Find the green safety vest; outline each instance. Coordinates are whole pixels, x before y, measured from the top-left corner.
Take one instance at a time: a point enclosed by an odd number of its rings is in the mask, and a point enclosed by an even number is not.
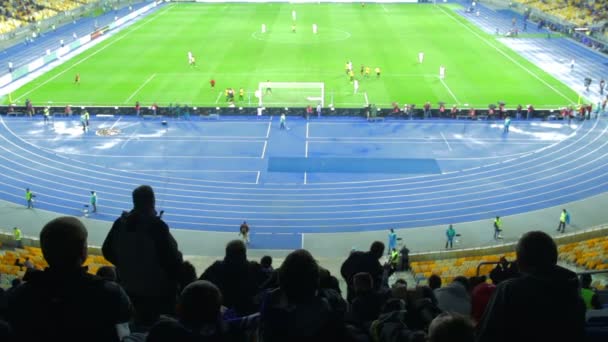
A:
[[[90,202],[92,204],[96,204],[97,200],[97,196],[95,195],[91,195]]]
[[[501,220],[499,219],[495,219],[494,222],[495,227],[500,228],[501,226]]]
[[[22,237],[22,234],[20,229],[15,229],[14,232],[14,238],[16,241],[20,241]]]
[[[561,215],[560,216],[560,222],[566,222],[566,213],[562,211]]]
[[[27,193],[26,191],[25,199],[28,201],[32,199],[32,193],[33,192],[29,191]]]
[[[581,290],[581,296],[584,302],[587,309],[593,309],[591,302],[592,298],[595,294],[594,290],[583,288]]]
[[[399,252],[397,251],[392,251],[391,254],[391,263],[395,264],[396,263],[398,262]]]

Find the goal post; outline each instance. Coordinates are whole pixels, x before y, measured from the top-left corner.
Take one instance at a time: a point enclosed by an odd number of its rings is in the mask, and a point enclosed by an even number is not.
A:
[[[258,89],[255,94],[258,99],[258,104],[260,107],[265,106],[295,106],[300,107],[304,106],[321,104],[322,107],[325,107],[325,88],[323,82],[260,82]]]

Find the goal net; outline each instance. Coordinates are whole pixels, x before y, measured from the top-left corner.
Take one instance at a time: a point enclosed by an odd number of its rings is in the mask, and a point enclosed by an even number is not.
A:
[[[299,107],[311,105],[314,107],[320,103],[323,108],[325,105],[325,90],[323,82],[260,82],[255,95],[257,97],[259,106],[280,107],[298,106]]]

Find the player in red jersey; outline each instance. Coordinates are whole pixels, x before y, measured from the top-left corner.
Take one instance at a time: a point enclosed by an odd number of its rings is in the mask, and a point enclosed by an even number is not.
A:
[[[214,88],[216,83],[216,82],[213,78],[212,80],[211,78],[210,83],[211,88]]]
[[[75,82],[73,83],[80,85],[80,75],[78,72],[75,76]]]

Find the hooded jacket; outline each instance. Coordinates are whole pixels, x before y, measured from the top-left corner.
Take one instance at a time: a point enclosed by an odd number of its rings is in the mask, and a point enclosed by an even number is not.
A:
[[[555,266],[548,270],[531,274],[523,273],[521,277],[510,279],[499,284],[487,307],[478,326],[477,342],[500,342],[504,341],[531,342],[545,341],[562,342],[584,341],[585,308],[579,293],[577,277],[575,273],[559,266]]]

